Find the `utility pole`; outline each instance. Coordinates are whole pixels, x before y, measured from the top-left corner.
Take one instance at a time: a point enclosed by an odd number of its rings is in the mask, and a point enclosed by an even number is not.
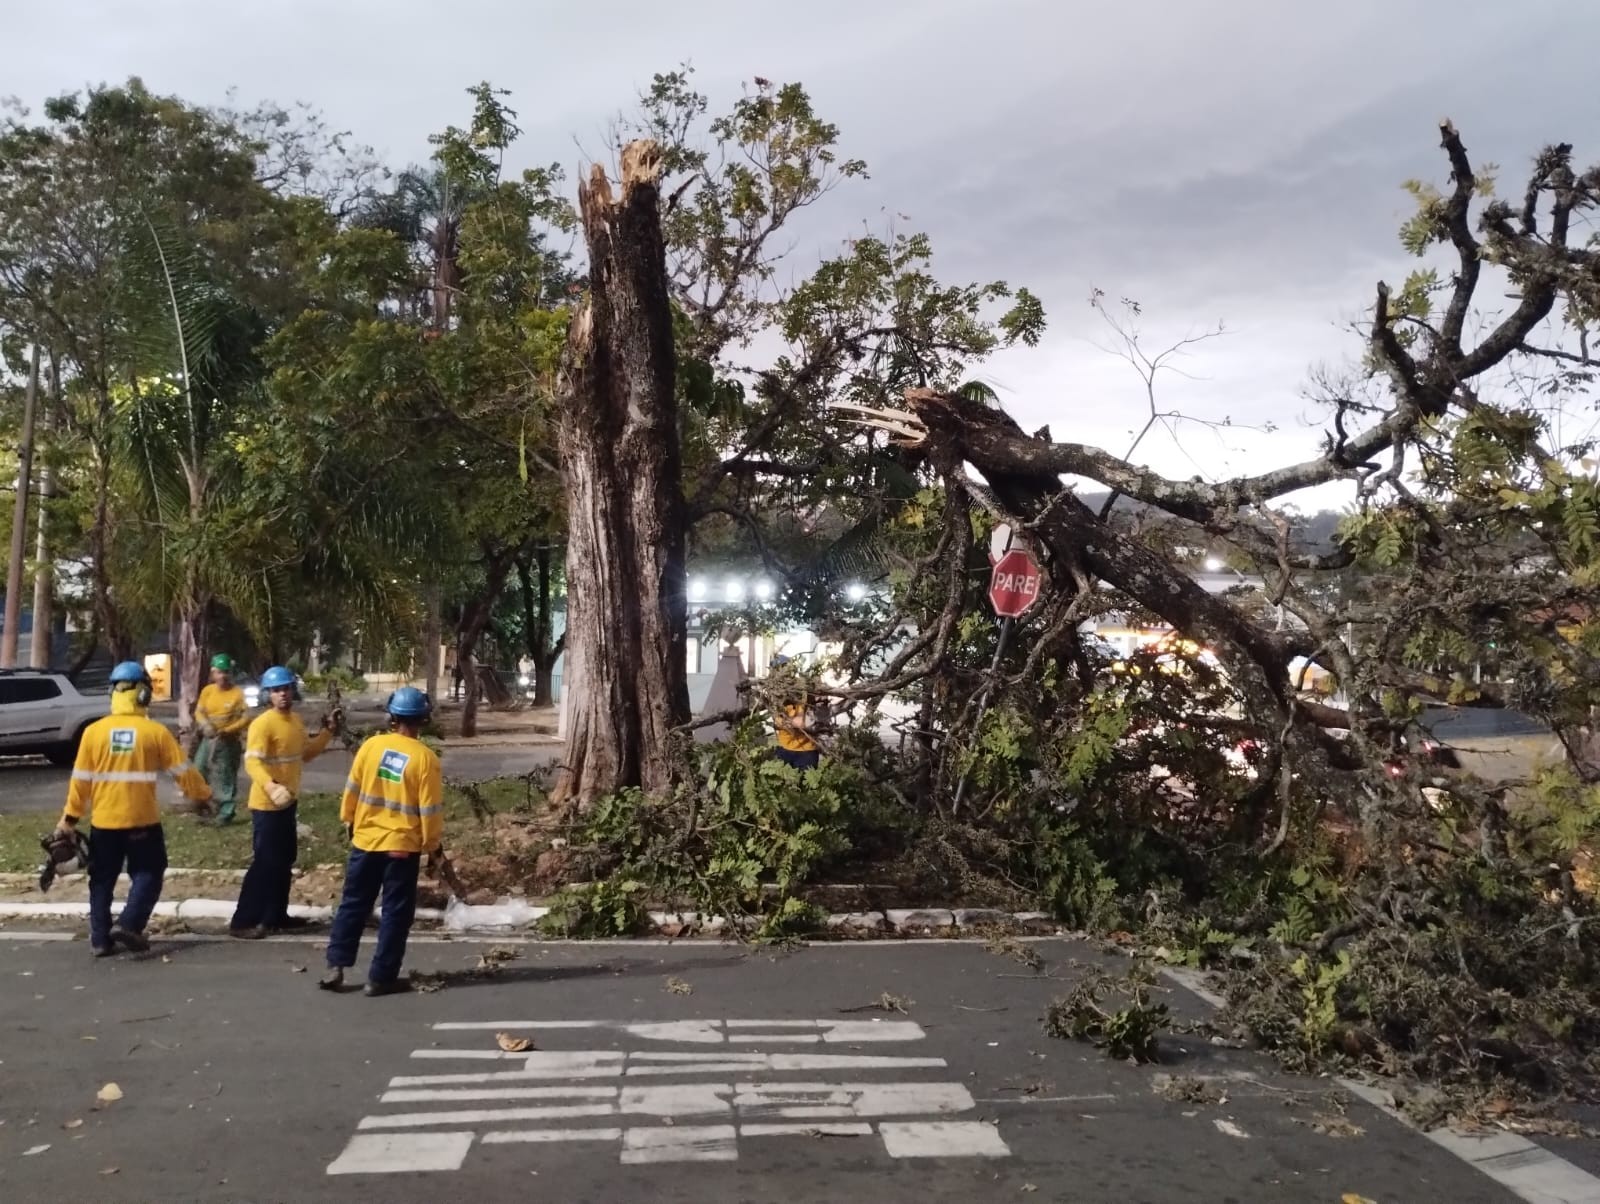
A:
[[[21,614],[21,592],[26,542],[27,506],[31,483],[33,438],[40,371],[40,346],[36,343],[32,347],[31,368],[25,394],[23,424],[18,454],[18,475],[7,572],[3,630],[0,634],[0,668],[14,668],[16,664]]]
[[[47,531],[49,501],[54,495],[55,476],[53,465],[47,457],[41,472],[37,522],[36,563],[32,616],[31,663],[34,668],[47,669],[51,666],[53,615],[53,565],[50,555]],[[46,412],[45,429],[53,436],[61,419],[62,395],[59,358],[52,352],[51,361],[51,403]],[[47,453],[53,441],[53,437],[45,440]]]

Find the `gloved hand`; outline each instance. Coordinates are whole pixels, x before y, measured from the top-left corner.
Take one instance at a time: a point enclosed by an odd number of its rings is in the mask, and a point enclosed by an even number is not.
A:
[[[293,797],[288,788],[277,782],[273,782],[266,789],[266,793],[276,808],[285,808],[293,802]]]
[[[51,834],[51,842],[65,842],[70,843],[73,839],[76,827],[64,818],[58,821]]]
[[[354,828],[353,823],[344,823],[341,826],[345,844],[349,844],[353,843],[353,834]]]
[[[438,874],[444,865],[445,855],[441,847],[426,853],[425,870],[430,874]]]

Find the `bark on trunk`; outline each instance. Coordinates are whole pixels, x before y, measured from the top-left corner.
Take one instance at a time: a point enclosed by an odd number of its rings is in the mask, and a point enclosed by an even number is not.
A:
[[[94,514],[90,532],[91,574],[94,608],[103,638],[115,662],[132,659],[133,643],[123,624],[112,596],[109,568],[111,521],[109,516],[111,453],[104,439],[97,439],[95,446],[95,497]]]
[[[0,668],[15,668],[20,642],[20,623],[27,538],[27,513],[32,484],[32,464],[34,433],[41,366],[41,349],[36,342],[32,347],[31,368],[25,392],[24,415],[18,451],[18,472],[13,521],[6,577],[4,623],[0,630]]]
[[[566,689],[571,691],[565,767],[554,797],[581,808],[622,787],[636,786],[655,793],[670,787],[676,773],[670,733],[689,718],[686,672],[685,506],[682,489],[672,325],[659,211],[660,150],[655,143],[641,139],[623,149],[620,199],[598,165],[579,189],[580,208],[590,259],[590,297],[572,322],[563,366],[559,442],[569,513]]]
[[[209,607],[205,599],[187,591],[175,608],[171,643],[173,660],[171,672],[177,701],[180,738],[187,747],[193,743],[194,711],[206,673],[205,652],[209,639]]]
[[[480,687],[475,652],[479,639],[488,626],[496,602],[502,591],[514,557],[510,552],[486,554],[485,563],[485,586],[476,599],[464,610],[457,638],[457,665],[462,678],[463,702],[460,734],[464,737],[475,736]]]
[[[46,411],[44,461],[41,477],[37,521],[36,562],[33,601],[33,632],[30,651],[30,662],[34,667],[43,669],[51,667],[53,640],[53,566],[48,529],[49,507],[55,492],[55,473],[50,454],[53,450],[54,436],[61,422],[62,392],[59,358],[51,352],[51,404]]]
[[[437,700],[438,694],[442,640],[442,591],[439,583],[435,581],[425,586],[425,616],[423,638],[425,689],[430,698]]]
[[[546,546],[537,549],[531,562],[524,556],[517,561],[519,581],[523,602],[527,653],[533,665],[534,689],[533,705],[537,707],[553,706],[553,669],[564,648],[565,634],[552,644],[550,636],[553,626],[553,548]]]

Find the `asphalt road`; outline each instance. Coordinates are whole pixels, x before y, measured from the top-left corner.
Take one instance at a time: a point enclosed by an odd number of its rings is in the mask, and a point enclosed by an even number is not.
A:
[[[54,812],[64,804],[71,770],[54,768],[41,758],[0,758],[0,814],[24,812]],[[527,772],[558,757],[562,746],[548,743],[535,745],[500,745],[481,748],[448,748],[443,759],[445,776],[475,781]],[[340,791],[347,779],[351,754],[338,747],[330,749],[304,768],[301,787],[305,792]],[[177,796],[169,786],[162,786],[163,792]]]
[[[1162,1067],[1134,1067],[1042,1033],[1041,1014],[1091,955],[1062,941],[1042,945],[1046,978],[974,944],[833,945],[772,954],[712,945],[530,945],[495,978],[381,1000],[315,991],[321,949],[309,940],[251,944],[170,939],[142,958],[92,962],[82,942],[0,941],[0,1194],[8,1204],[94,1200],[587,1202],[896,1201],[1338,1202],[1346,1192],[1372,1200],[1500,1204],[1517,1198],[1463,1161],[1322,1080],[1289,1079],[1255,1055],[1179,1038]],[[417,942],[409,962],[418,970],[471,967],[487,944]],[[905,1000],[906,1015],[862,1009],[888,993]],[[1170,1076],[1191,1076],[1204,1099],[1161,1088]],[[1176,987],[1169,1000],[1180,1014],[1200,1015],[1198,1000]],[[496,1033],[533,1041],[528,1052],[504,1053]],[[122,1098],[96,1103],[109,1082]]]

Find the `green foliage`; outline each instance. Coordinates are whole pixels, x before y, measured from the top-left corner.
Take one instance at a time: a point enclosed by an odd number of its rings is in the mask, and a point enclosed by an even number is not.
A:
[[[343,693],[365,694],[370,685],[365,677],[356,672],[341,666],[334,666],[320,674],[308,674],[303,678],[308,692],[326,694],[331,686],[335,686]]]
[[[1154,977],[1148,967],[1139,967],[1117,978],[1101,970],[1092,971],[1065,997],[1048,1006],[1044,1023],[1045,1032],[1052,1037],[1092,1043],[1114,1059],[1146,1063],[1159,1060],[1158,1034],[1171,1022],[1167,1004],[1149,999]],[[1110,1001],[1121,1002],[1121,1007],[1107,1007]]]
[[[1351,972],[1351,960],[1348,951],[1341,950],[1334,960],[1314,963],[1303,954],[1290,964],[1290,973],[1300,985],[1304,1008],[1301,1019],[1299,1039],[1308,1054],[1314,1055],[1323,1051],[1333,1038],[1340,1018],[1340,1011],[1336,998],[1338,991]]]
[[[540,921],[541,930],[549,935],[563,939],[600,939],[636,936],[648,931],[650,924],[643,883],[633,879],[610,878],[603,881],[565,888],[552,897],[549,904],[551,909]]]
[[[872,810],[869,784],[858,765],[827,757],[817,770],[803,775],[773,758],[770,733],[760,718],[743,723],[731,740],[697,749],[697,773],[675,798],[652,800],[633,790],[602,798],[588,813],[574,843],[606,850],[610,881],[639,882],[653,899],[710,915],[727,916],[757,940],[779,939],[820,928],[819,912],[798,893],[818,878],[828,864],[852,848],[852,826]]]

